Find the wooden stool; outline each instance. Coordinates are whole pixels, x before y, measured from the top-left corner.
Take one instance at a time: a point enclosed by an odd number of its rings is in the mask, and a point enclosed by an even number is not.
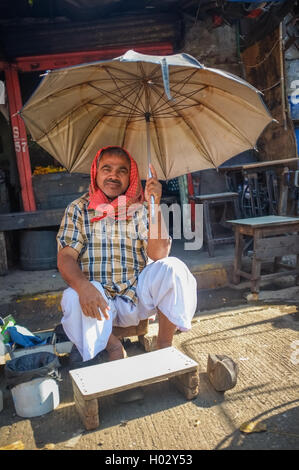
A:
[[[196,203],[203,204],[204,228],[204,238],[207,244],[208,253],[210,257],[214,257],[214,246],[218,244],[233,243],[234,241],[234,235],[218,236],[213,232],[210,208],[214,205],[232,203],[235,215],[237,218],[241,217],[240,213],[239,202],[239,196],[237,192],[225,192],[223,193],[210,194],[206,194],[195,196],[190,196],[190,199],[196,202]]]
[[[244,219],[227,221],[232,224],[235,231],[235,256],[234,263],[233,282],[236,284],[240,283],[240,277],[245,277],[251,281],[251,292],[254,294],[259,292],[259,286],[261,279],[268,280],[286,275],[297,275],[296,283],[299,284],[299,234],[299,218],[279,216],[266,216]],[[249,236],[253,238],[253,254],[251,272],[249,273],[242,271],[243,236]],[[268,258],[274,258],[274,273],[271,274],[261,275],[261,262]],[[291,254],[296,255],[296,266],[294,267],[280,263],[282,256]],[[283,268],[287,270],[278,272],[278,268]]]
[[[69,372],[71,376],[74,395],[74,399],[76,408],[86,429],[89,430],[99,427],[99,411],[98,398],[140,386],[144,386],[168,379],[183,393],[188,400],[195,398],[199,392],[199,380],[198,365],[196,362],[173,347],[169,347],[163,349],[123,359],[73,370]]]
[[[138,341],[142,344],[146,352],[151,351],[152,346],[155,339],[153,335],[151,337],[148,333],[148,329],[149,321],[150,320],[146,319],[140,321],[138,325],[134,326],[124,327],[118,327],[114,326],[112,332],[117,338],[122,339],[129,337],[136,336],[138,337]]]

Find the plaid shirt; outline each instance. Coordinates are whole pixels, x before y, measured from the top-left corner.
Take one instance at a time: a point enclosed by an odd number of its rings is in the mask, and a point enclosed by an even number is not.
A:
[[[129,221],[116,221],[107,217],[99,221],[91,223],[91,219],[96,216],[96,211],[88,208],[89,199],[88,192],[68,205],[63,218],[57,235],[58,251],[68,245],[79,253],[78,262],[82,271],[86,274],[89,280],[99,281],[105,290],[106,295],[110,298],[119,295],[126,300],[137,304],[136,287],[138,275],[146,265],[148,260],[147,251],[148,221],[148,212],[145,204],[137,210]]]

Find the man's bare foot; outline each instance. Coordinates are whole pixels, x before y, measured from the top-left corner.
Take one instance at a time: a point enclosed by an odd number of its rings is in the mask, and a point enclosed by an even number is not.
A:
[[[117,360],[122,359],[127,357],[127,354],[120,340],[112,334],[111,334],[108,341],[106,348],[106,350],[108,353],[108,357],[109,361]]]

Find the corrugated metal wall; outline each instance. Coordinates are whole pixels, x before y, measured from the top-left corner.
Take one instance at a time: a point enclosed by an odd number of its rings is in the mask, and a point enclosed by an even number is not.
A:
[[[29,55],[50,54],[66,52],[92,50],[100,48],[122,45],[146,44],[166,41],[172,43],[175,49],[180,42],[182,30],[181,19],[175,14],[168,14],[125,16],[102,21],[86,22],[48,22],[36,24],[33,20],[28,24],[14,26],[10,22],[9,26],[2,25],[1,43],[3,51],[7,59]]]

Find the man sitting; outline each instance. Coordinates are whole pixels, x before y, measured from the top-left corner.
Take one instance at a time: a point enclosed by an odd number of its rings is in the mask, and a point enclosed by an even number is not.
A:
[[[63,278],[70,287],[64,291],[61,304],[63,313],[62,323],[65,333],[78,349],[83,361],[93,359],[97,354],[106,349],[110,361],[126,357],[126,353],[120,340],[112,334],[112,326],[124,327],[138,325],[140,321],[153,315],[153,310],[158,312],[159,328],[157,343],[157,349],[171,346],[175,330],[188,331],[191,327],[191,321],[196,309],[196,281],[184,263],[175,257],[168,257],[172,245],[165,226],[159,205],[161,198],[162,188],[154,169],[151,165],[152,177],[147,179],[144,193],[136,163],[129,153],[120,147],[105,147],[98,152],[91,166],[91,184],[88,192],[68,205],[57,236],[58,248],[58,268]],[[155,215],[154,220],[148,207],[151,196],[155,196]]]

